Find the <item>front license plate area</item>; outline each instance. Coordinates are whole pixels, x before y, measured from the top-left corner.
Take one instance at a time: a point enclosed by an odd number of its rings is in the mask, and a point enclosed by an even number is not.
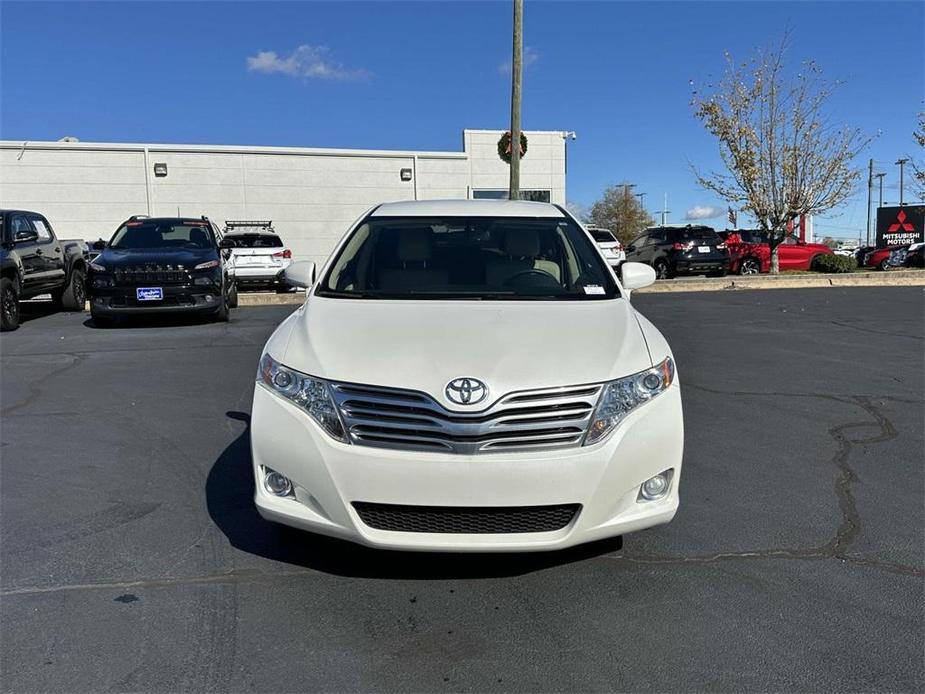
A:
[[[139,301],[159,301],[163,300],[163,289],[160,287],[138,287],[136,290],[136,299]]]

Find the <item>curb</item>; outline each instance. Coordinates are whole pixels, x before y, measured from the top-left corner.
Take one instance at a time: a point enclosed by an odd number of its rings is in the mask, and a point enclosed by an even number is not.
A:
[[[657,281],[654,285],[636,290],[632,293],[700,292],[707,291],[809,288],[846,287],[921,286],[925,286],[925,270],[895,270],[888,271],[836,274],[786,275],[749,277],[745,276],[730,276],[722,278],[688,278]]]

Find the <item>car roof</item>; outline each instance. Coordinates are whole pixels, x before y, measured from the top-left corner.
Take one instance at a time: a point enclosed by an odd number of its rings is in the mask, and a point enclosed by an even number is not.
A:
[[[206,218],[199,217],[195,218],[175,217],[159,217],[137,216],[128,219],[122,223],[133,222],[191,222],[200,225],[211,222]]]
[[[549,203],[523,201],[479,199],[475,200],[457,199],[442,200],[410,201],[383,203],[370,213],[372,217],[409,216],[431,217],[436,216],[536,217],[561,218],[565,216],[561,209]]]

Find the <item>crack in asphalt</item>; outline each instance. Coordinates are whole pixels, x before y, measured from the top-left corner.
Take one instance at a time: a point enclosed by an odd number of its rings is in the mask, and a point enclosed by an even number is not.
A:
[[[72,361],[58,368],[44,372],[42,376],[34,381],[30,381],[28,386],[29,391],[26,397],[16,404],[0,409],[0,415],[6,416],[25,408],[37,400],[39,396],[43,394],[43,388],[46,382],[56,377],[73,368],[80,366],[87,358],[89,354],[83,354],[61,353],[72,358]]]
[[[817,393],[783,393],[736,391],[725,391],[687,383],[685,386],[716,394],[726,395],[808,397],[824,399],[856,406],[865,411],[873,420],[845,422],[830,428],[828,432],[838,446],[830,462],[839,471],[833,486],[842,518],[834,535],[823,546],[804,548],[781,548],[720,552],[706,555],[680,556],[649,554],[623,554],[607,555],[609,559],[642,564],[703,564],[727,560],[759,558],[776,559],[836,559],[840,561],[906,575],[925,576],[925,569],[895,562],[849,556],[846,553],[861,531],[861,520],[851,488],[858,477],[848,463],[853,446],[886,442],[899,436],[896,427],[873,402],[874,399],[919,403],[888,396],[877,397],[862,395],[839,396]],[[862,438],[851,438],[845,433],[853,429],[873,427],[879,427],[879,434]]]

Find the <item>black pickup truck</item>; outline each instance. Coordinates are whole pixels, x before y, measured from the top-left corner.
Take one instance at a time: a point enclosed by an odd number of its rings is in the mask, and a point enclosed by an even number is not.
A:
[[[2,225],[0,233],[0,328],[4,331],[15,330],[19,325],[19,300],[50,293],[55,303],[65,310],[79,311],[84,309],[86,297],[86,280],[87,270],[83,241],[58,240],[51,225],[43,215],[34,212],[19,210],[0,210]]]

